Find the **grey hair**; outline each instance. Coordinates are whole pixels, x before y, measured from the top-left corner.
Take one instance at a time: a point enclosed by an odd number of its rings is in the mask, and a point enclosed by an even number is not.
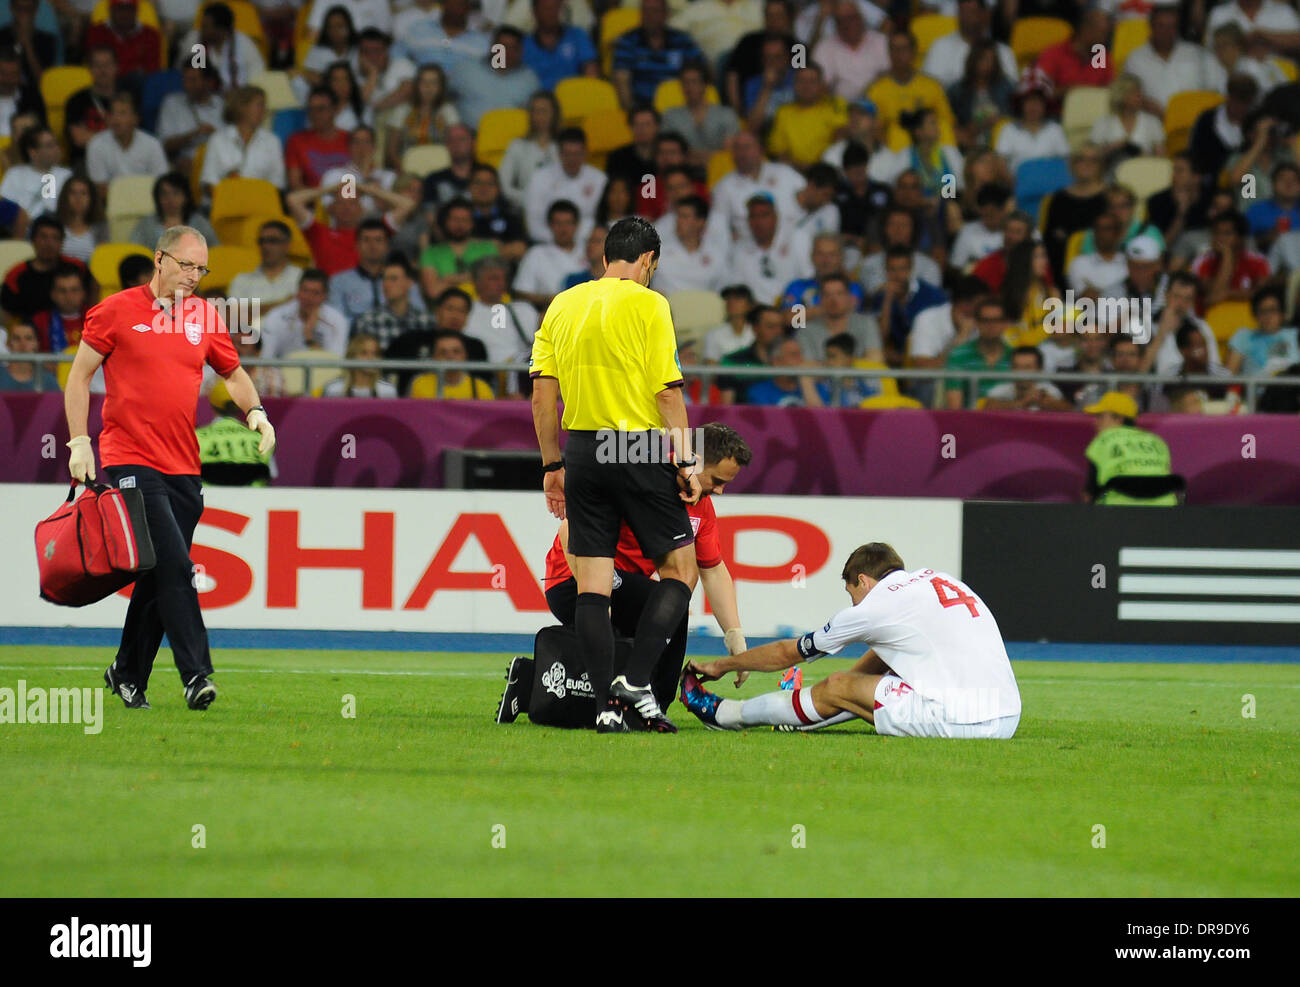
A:
[[[177,225],[164,230],[157,242],[156,251],[171,251],[181,239],[187,236],[191,236],[197,239],[206,248],[207,244],[206,239],[200,231],[192,227],[183,225]]]
[[[470,269],[471,277],[476,277],[489,270],[509,270],[508,263],[496,255],[490,255],[479,258],[470,265]]]

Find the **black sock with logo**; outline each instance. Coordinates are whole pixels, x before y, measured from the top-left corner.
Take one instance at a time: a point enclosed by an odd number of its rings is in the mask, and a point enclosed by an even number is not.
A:
[[[649,684],[656,665],[689,608],[692,592],[690,587],[679,579],[660,579],[650,593],[638,623],[633,647],[623,674],[632,686],[644,686]]]
[[[575,611],[575,630],[589,678],[592,684],[597,714],[605,708],[614,665],[614,636],[610,616],[610,597],[604,594],[592,593],[579,593],[576,598]]]

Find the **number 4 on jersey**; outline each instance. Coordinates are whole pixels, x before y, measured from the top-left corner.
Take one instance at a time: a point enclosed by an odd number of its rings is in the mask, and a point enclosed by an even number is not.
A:
[[[945,608],[956,606],[965,606],[972,617],[979,617],[976,598],[965,592],[955,584],[936,576],[930,580],[940,603]],[[945,595],[945,590],[950,591],[952,595]]]

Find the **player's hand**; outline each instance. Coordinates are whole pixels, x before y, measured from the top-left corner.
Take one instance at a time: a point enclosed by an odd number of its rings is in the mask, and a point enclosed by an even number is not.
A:
[[[691,505],[698,503],[702,495],[702,489],[698,475],[692,467],[685,470],[679,469],[677,473],[677,480],[680,490],[680,497],[686,504]]]
[[[69,462],[70,475],[78,482],[84,482],[88,479],[93,481],[96,477],[94,453],[89,435],[81,435],[73,438],[66,444],[71,451]]]
[[[564,487],[564,468],[544,474],[543,486],[547,507],[550,513],[559,520],[566,520],[566,511]]]
[[[275,431],[266,415],[262,410],[255,408],[246,416],[246,423],[249,428],[258,432],[262,436],[258,448],[259,455],[267,455],[274,450],[276,443]]]
[[[700,661],[693,659],[688,663],[688,669],[696,674],[702,682],[714,681],[722,677],[725,672],[718,670],[718,661]]]

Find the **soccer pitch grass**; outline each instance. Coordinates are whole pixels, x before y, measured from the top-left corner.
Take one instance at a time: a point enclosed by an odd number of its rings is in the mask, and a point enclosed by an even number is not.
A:
[[[600,735],[492,722],[507,657],[438,653],[223,650],[216,656],[220,697],[206,714],[186,710],[169,652],[162,652],[150,689],[151,711],[128,711],[105,690],[103,733],[87,736],[80,725],[0,725],[0,842],[9,849],[0,877],[0,896],[768,895],[1291,896],[1300,892],[1300,861],[1293,846],[1300,813],[1300,667],[1288,665],[1016,663],[1026,713],[1012,742],[911,740],[877,737],[862,723],[813,734],[709,732],[674,703],[680,735]],[[0,687],[97,686],[109,655],[79,647],[0,647]],[[743,697],[776,687],[777,675],[755,675],[738,694],[727,681],[717,688]],[[829,658],[808,669],[808,681],[844,665]],[[356,719],[342,717],[344,694],[356,696]],[[1242,717],[1244,694],[1255,696],[1256,718]],[[193,848],[195,825],[204,827],[206,847]]]

